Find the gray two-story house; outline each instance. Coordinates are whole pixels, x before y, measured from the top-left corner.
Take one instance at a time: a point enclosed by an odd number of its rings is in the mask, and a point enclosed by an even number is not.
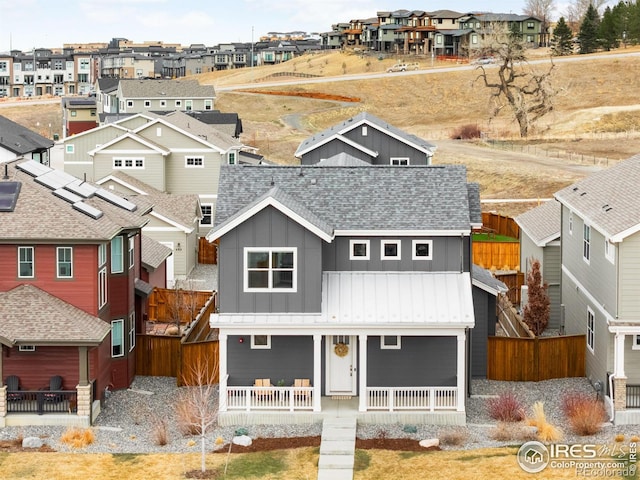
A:
[[[372,165],[392,165],[396,166],[419,165],[430,165],[436,146],[414,135],[410,134],[367,112],[363,112],[327,129],[313,135],[302,142],[295,153],[295,157],[299,158],[302,165],[316,164],[324,160],[330,159],[338,155],[346,155]]]
[[[605,398],[617,424],[640,423],[640,198],[637,193],[640,182],[640,154],[631,158],[605,170],[596,173],[556,193],[555,198],[562,204],[561,243],[561,288],[567,334],[586,334],[586,368],[589,378],[606,392]]]
[[[279,166],[222,166],[214,228],[206,235],[209,241],[219,240],[219,308],[209,324],[220,331],[220,422],[231,424],[244,423],[258,411],[261,423],[282,421],[283,413],[298,415],[297,421],[317,419],[332,398],[351,398],[361,421],[403,421],[464,424],[465,401],[470,370],[484,371],[470,365],[470,355],[482,362],[487,327],[473,349],[470,331],[476,323],[472,288],[471,231],[481,225],[478,185],[467,183],[465,166]]]

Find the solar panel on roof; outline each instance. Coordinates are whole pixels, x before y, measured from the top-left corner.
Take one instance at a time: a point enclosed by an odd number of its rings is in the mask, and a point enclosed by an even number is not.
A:
[[[12,212],[15,208],[20,190],[21,186],[21,182],[10,181],[12,182],[0,182],[0,212]]]
[[[73,203],[82,201],[82,197],[73,193],[62,188],[53,191],[53,194],[58,197],[63,199],[70,203]]]
[[[62,188],[76,179],[69,174],[58,170],[52,170],[42,175],[37,176],[35,179],[36,182],[46,186],[54,190],[60,188]]]
[[[85,198],[88,198],[94,195],[97,189],[98,188],[88,183],[77,179],[72,182],[64,186],[64,188],[72,192]]]
[[[45,165],[39,163],[33,160],[30,160],[17,165],[17,168],[25,172],[34,177],[47,173],[53,170],[49,167]]]
[[[95,193],[98,197],[126,210],[130,211],[134,211],[137,209],[137,205],[121,197],[116,194],[102,188],[99,188]]]
[[[98,209],[91,206],[81,201],[80,201],[73,204],[73,208],[95,219],[99,219],[104,213]]]

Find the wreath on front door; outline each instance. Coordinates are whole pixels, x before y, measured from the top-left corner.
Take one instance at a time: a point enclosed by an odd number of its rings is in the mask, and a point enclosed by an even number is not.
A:
[[[334,350],[335,354],[340,357],[344,357],[348,354],[349,350],[349,346],[342,342],[335,345]]]

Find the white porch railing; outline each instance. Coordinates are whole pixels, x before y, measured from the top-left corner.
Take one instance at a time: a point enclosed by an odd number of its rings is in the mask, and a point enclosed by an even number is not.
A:
[[[389,411],[402,410],[426,410],[430,411],[443,410],[456,410],[458,406],[458,396],[457,387],[367,387],[367,410],[385,410]]]
[[[313,387],[243,387],[245,386],[237,387],[228,386],[227,389],[227,410],[286,410],[290,411],[305,410],[313,410],[313,402],[312,397]]]

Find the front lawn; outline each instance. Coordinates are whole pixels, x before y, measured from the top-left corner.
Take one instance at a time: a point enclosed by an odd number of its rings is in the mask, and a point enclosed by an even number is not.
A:
[[[516,242],[520,241],[516,238],[503,235],[486,233],[473,233],[472,241],[477,242]]]

